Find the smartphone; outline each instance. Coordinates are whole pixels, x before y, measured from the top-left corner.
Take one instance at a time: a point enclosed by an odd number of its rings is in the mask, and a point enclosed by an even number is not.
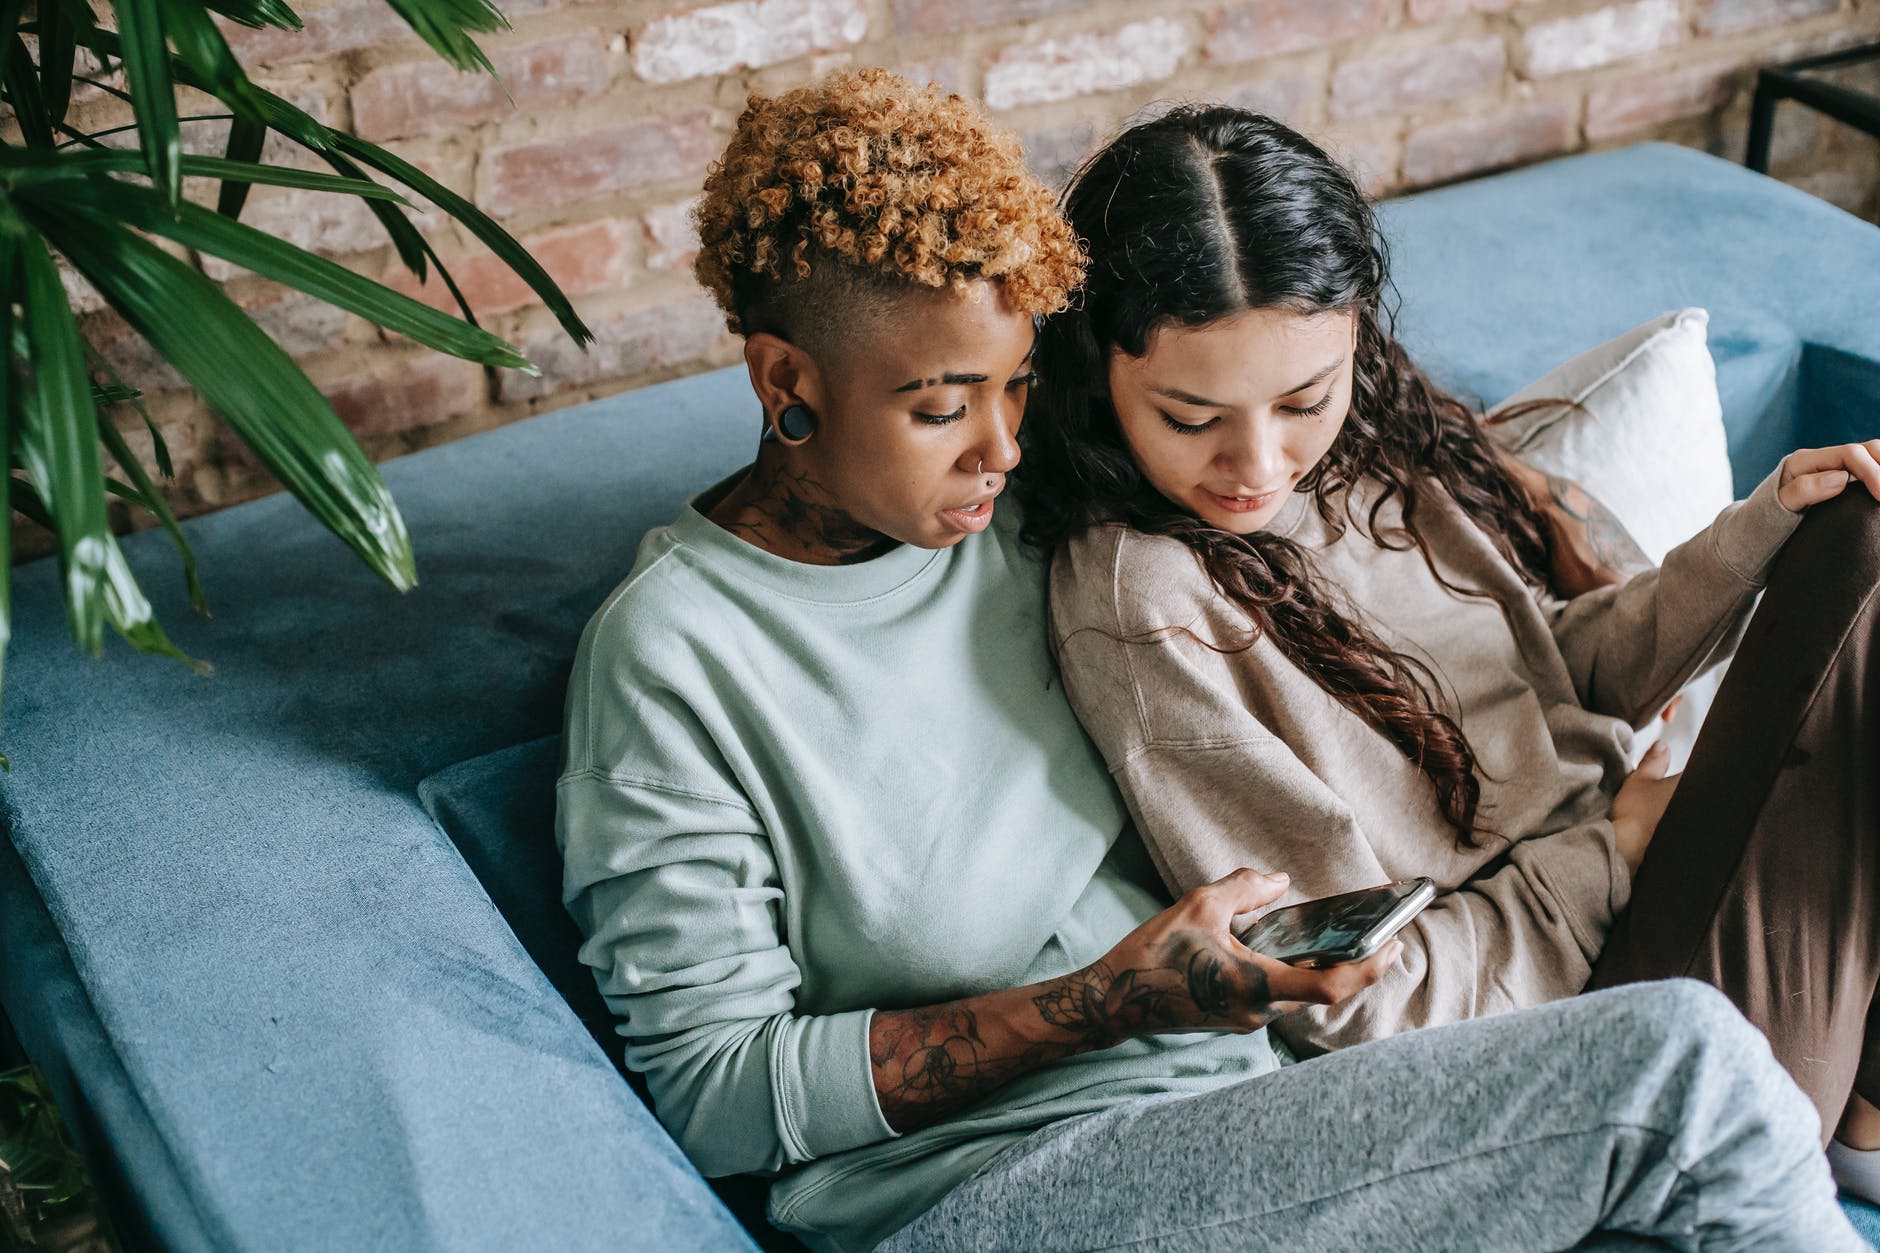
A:
[[[1361,960],[1372,955],[1435,898],[1435,884],[1430,878],[1421,877],[1282,907],[1264,915],[1236,937],[1250,949],[1293,965],[1320,967]]]

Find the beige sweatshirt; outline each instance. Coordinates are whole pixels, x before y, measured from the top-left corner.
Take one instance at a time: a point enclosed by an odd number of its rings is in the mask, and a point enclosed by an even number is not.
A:
[[[1246,865],[1290,873],[1289,903],[1420,875],[1435,879],[1441,894],[1406,931],[1404,959],[1379,983],[1343,1005],[1290,1014],[1273,1029],[1301,1055],[1577,994],[1631,885],[1608,818],[1633,733],[1695,674],[1733,651],[1774,556],[1800,519],[1780,505],[1775,474],[1651,571],[1565,603],[1533,592],[1446,493],[1424,492],[1418,520],[1443,574],[1456,586],[1487,591],[1493,600],[1456,596],[1437,583],[1418,552],[1383,550],[1355,526],[1336,537],[1304,496],[1295,495],[1268,528],[1302,545],[1319,577],[1339,587],[1389,645],[1429,664],[1477,755],[1482,786],[1480,847],[1462,846],[1439,812],[1429,780],[1378,731],[1336,702],[1264,637],[1242,652],[1217,653],[1171,626],[1228,647],[1244,641],[1247,623],[1181,542],[1107,525],[1082,534],[1055,558],[1051,581],[1053,626],[1068,696],[1109,765],[1165,881],[1177,893]],[[1354,487],[1362,519],[1380,486],[1370,480]],[[1394,500],[1378,517],[1385,529],[1401,525]]]

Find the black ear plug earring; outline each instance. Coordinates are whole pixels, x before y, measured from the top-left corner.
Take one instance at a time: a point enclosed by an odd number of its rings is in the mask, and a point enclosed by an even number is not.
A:
[[[780,434],[783,439],[794,441],[804,441],[815,431],[815,417],[805,405],[797,403],[788,406],[778,415],[774,426],[766,426],[762,439],[773,440]]]

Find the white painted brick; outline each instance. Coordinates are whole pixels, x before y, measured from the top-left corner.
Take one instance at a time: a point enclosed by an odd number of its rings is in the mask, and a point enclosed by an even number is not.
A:
[[[994,58],[985,69],[984,102],[994,110],[1051,102],[1170,78],[1193,47],[1193,38],[1186,24],[1167,18],[1157,18],[1130,24],[1109,34],[1082,34],[1011,47]]]
[[[656,207],[645,212],[643,223],[646,251],[645,260],[648,267],[660,269],[683,269],[690,266],[698,251],[699,241],[692,215],[700,198],[694,197],[681,202]]]
[[[641,79],[655,83],[669,83],[771,64],[861,43],[868,33],[866,0],[737,0],[659,18],[638,29],[631,41],[633,69]]]
[[[1655,51],[1678,41],[1683,30],[1677,0],[1638,0],[1634,3],[1613,6],[1578,16],[1539,23],[1528,29],[1523,39],[1528,76],[1543,77],[1592,68]]]

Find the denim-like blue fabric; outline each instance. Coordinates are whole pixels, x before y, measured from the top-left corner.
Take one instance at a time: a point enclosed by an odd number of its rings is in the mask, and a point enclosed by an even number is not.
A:
[[[18,568],[0,745],[14,761],[0,788],[10,847],[0,847],[0,996],[28,1052],[46,1064],[94,1166],[151,1238],[175,1249],[749,1248],[745,1236],[615,1071],[617,1052],[560,904],[549,791],[565,678],[581,626],[630,565],[640,534],[753,452],[758,412],[740,367],[563,410],[386,463],[383,470],[414,535],[422,586],[403,597],[377,582],[292,500],[281,495],[187,522],[216,618],[205,622],[186,607],[177,559],[156,531],[130,537],[125,548],[174,639],[219,668],[206,680],[112,642],[101,660],[76,655],[63,622],[53,561]],[[1573,159],[1389,203],[1382,212],[1404,298],[1399,332],[1442,383],[1491,403],[1580,351],[1672,307],[1706,306],[1739,487],[1748,488],[1787,447],[1880,432],[1880,230],[1781,185],[1686,149],[1649,145]]]

